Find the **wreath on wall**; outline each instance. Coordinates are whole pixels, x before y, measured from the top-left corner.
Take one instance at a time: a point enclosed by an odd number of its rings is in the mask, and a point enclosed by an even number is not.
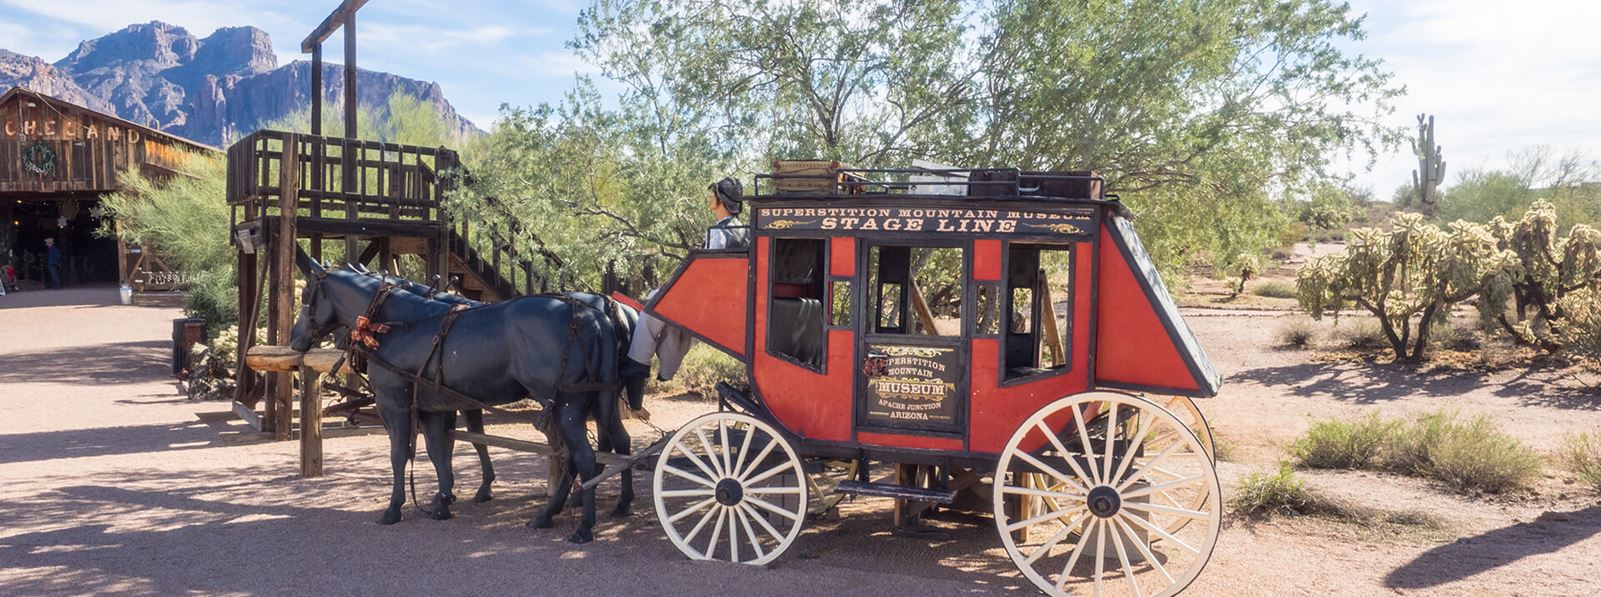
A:
[[[51,146],[43,142],[37,142],[21,150],[21,159],[23,166],[29,171],[39,175],[49,174],[54,171],[57,161],[57,154]]]

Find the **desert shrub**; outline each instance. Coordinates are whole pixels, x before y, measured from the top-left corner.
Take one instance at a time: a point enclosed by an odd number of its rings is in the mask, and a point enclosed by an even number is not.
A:
[[[1383,467],[1393,471],[1430,478],[1463,493],[1475,492],[1498,493],[1527,485],[1540,472],[1540,458],[1533,450],[1499,429],[1486,417],[1481,416],[1464,422],[1444,413],[1434,413],[1417,418],[1394,432],[1384,450]]]
[[[1299,221],[1289,220],[1275,232],[1275,241],[1280,248],[1290,248],[1308,238],[1309,228],[1305,223]]]
[[[1340,346],[1351,349],[1366,351],[1383,349],[1388,346],[1388,342],[1380,324],[1375,320],[1367,318],[1359,318],[1354,320],[1340,323],[1333,331],[1333,335]]]
[[[1276,514],[1307,514],[1317,500],[1312,491],[1305,486],[1305,482],[1286,464],[1281,464],[1276,472],[1253,471],[1241,478],[1236,493],[1229,501],[1230,507],[1239,514],[1260,516]]]
[[[743,365],[731,357],[711,347],[697,343],[686,356],[675,378],[684,391],[695,393],[705,396],[715,396],[715,386],[719,381],[740,382],[745,379],[746,372]]]
[[[1560,462],[1582,482],[1601,493],[1601,435],[1591,436],[1589,432],[1567,435],[1559,455]]]
[[[1256,285],[1252,290],[1253,293],[1259,296],[1271,298],[1295,298],[1297,295],[1297,290],[1294,284],[1288,281],[1274,280],[1265,280]]]
[[[1312,321],[1305,319],[1292,319],[1282,324],[1277,333],[1278,344],[1283,347],[1302,349],[1310,347],[1317,337],[1317,327]]]
[[[1317,423],[1308,432],[1289,447],[1290,454],[1303,466],[1314,468],[1351,469],[1370,468],[1378,459],[1382,448],[1399,425],[1395,422],[1382,420],[1376,414],[1353,421],[1329,420]]]

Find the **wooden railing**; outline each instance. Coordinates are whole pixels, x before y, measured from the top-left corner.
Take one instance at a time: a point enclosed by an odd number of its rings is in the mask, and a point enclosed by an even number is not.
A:
[[[262,130],[244,138],[227,149],[230,164],[226,198],[231,205],[246,207],[246,211],[264,215],[266,208],[275,207],[280,193],[280,171],[286,153],[298,162],[300,217],[363,220],[442,222],[441,200],[453,182],[446,174],[457,169],[458,155],[450,149],[410,146],[383,142]],[[295,145],[286,152],[285,145],[291,137]]]
[[[570,289],[571,278],[561,276],[561,260],[549,251],[537,249],[531,253],[521,248],[528,239],[511,211],[495,197],[484,198],[481,206],[483,213],[475,218],[464,217],[458,213],[451,223],[451,252],[456,255],[482,278],[491,283],[503,285],[495,291],[503,296],[515,294],[532,294],[560,289]]]

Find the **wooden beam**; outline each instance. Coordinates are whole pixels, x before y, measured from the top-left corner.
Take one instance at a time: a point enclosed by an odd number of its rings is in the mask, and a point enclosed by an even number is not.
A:
[[[274,343],[286,343],[296,315],[294,308],[294,283],[296,276],[295,256],[298,247],[296,229],[299,184],[298,135],[288,133],[283,140],[283,158],[280,162],[280,184],[278,234],[273,247],[274,271],[271,288],[276,303],[270,317],[276,325],[276,336],[270,340]],[[269,399],[274,400],[273,432],[280,441],[290,439],[293,395],[292,380],[288,373],[275,374],[278,383]]]
[[[346,5],[356,5],[350,11],[345,19],[344,35],[345,39],[344,90],[345,99],[344,108],[345,118],[344,127],[346,139],[356,139],[358,134],[357,127],[357,108],[358,98],[356,78],[357,66],[355,12],[366,0],[346,0]]]
[[[301,51],[305,53],[311,53],[319,45],[334,33],[349,22],[356,12],[366,4],[368,0],[344,0],[344,2],[325,18],[323,22],[302,42]]]
[[[935,326],[933,314],[915,280],[909,280],[908,285],[910,292],[911,303],[915,312],[924,335],[935,336],[940,335]]]
[[[245,358],[246,363],[252,370],[275,372],[293,372],[303,370],[309,370],[319,373],[327,373],[344,353],[336,349],[313,349],[304,353],[298,352],[287,346],[255,346],[250,348]]]
[[[319,42],[312,50],[311,95],[311,116],[310,131],[312,135],[322,135],[322,112],[323,82],[322,78],[323,64],[322,46]]]

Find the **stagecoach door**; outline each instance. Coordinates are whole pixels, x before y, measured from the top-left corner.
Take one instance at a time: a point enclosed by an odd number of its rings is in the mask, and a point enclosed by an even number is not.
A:
[[[968,409],[968,366],[964,300],[967,260],[966,249],[960,243],[874,244],[864,241],[858,269],[862,282],[856,302],[859,326],[854,418],[856,431],[960,437],[965,434]]]

